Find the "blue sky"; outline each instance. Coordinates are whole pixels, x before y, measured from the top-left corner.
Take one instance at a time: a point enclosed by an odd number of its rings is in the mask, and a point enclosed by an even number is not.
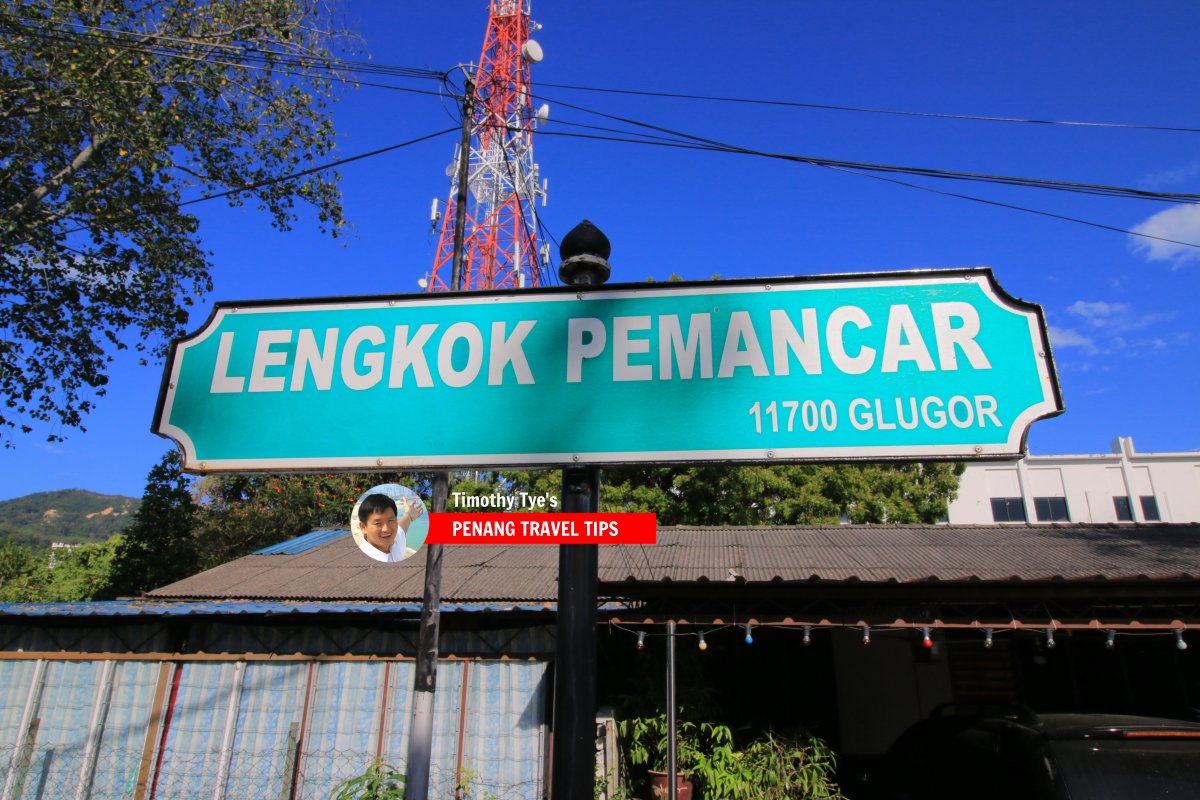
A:
[[[1200,6],[1191,0],[1124,2],[666,2],[555,3],[533,0],[545,60],[532,70],[536,95],[551,106],[551,121],[535,141],[535,157],[551,184],[544,224],[559,239],[584,217],[596,223],[613,241],[614,282],[678,274],[686,278],[798,275],[989,265],[1007,292],[1045,307],[1067,412],[1034,424],[1028,440],[1032,454],[1105,452],[1114,436],[1131,436],[1144,452],[1200,450],[1197,420],[1200,248],[1182,247],[811,166],[756,157],[590,140],[551,134],[588,132],[566,124],[615,125],[568,104],[758,150],[819,157],[1193,193],[1200,191],[1200,133],[1089,126],[994,122],[633,96],[537,86],[549,83],[944,114],[1200,128],[1200,62],[1194,49]],[[430,267],[436,242],[427,219],[432,198],[446,198],[454,136],[446,136],[343,167],[343,194],[353,230],[342,240],[323,238],[302,221],[291,234],[276,233],[254,209],[228,209],[215,202],[197,206],[204,243],[214,254],[215,290],[192,316],[191,329],[201,326],[213,301],[411,292]],[[0,499],[66,487],[140,496],[147,471],[172,444],[149,432],[162,369],[119,358],[86,433],[41,428],[0,453]],[[487,14],[485,0],[396,3],[347,0],[345,18],[375,63],[441,69],[478,58]],[[921,186],[1200,244],[1200,207],[897,175]],[[451,103],[435,97],[363,86],[335,106],[340,158],[356,155],[454,126]],[[437,84],[372,77],[372,81],[429,90]],[[44,443],[48,431],[67,434],[63,443]]]

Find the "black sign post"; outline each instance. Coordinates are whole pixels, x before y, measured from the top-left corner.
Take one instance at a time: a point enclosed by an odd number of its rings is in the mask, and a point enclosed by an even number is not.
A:
[[[596,653],[598,545],[560,545],[557,644],[552,751],[553,765],[551,800],[575,800],[593,797],[595,766]],[[608,239],[586,219],[564,237],[560,250],[560,276],[565,283],[575,286],[600,285],[607,279],[611,271],[607,260],[610,250]],[[599,506],[600,468],[590,466],[564,469],[562,479],[562,511],[569,513],[596,513]]]

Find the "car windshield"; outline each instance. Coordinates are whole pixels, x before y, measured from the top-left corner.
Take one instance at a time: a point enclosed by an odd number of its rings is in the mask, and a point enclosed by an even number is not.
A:
[[[1071,800],[1123,800],[1130,797],[1139,800],[1173,800],[1200,796],[1200,739],[1115,739],[1109,740],[1057,741],[1050,743],[1050,749]]]

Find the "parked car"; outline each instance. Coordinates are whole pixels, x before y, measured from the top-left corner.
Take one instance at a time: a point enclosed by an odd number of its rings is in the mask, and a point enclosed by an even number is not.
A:
[[[1170,719],[1103,714],[1037,714],[1022,706],[987,704],[946,704],[901,735],[887,753],[875,787],[879,796],[888,800],[993,800],[1016,798],[1044,800],[1200,800],[1200,724]]]

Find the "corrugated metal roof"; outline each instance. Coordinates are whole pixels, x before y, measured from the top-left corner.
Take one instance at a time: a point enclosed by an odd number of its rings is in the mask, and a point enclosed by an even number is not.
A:
[[[257,555],[288,554],[298,554],[340,538],[346,535],[346,529],[320,529],[253,552]]]
[[[241,614],[254,615],[355,613],[404,614],[418,614],[422,608],[421,603],[321,602],[206,601],[164,601],[134,600],[63,603],[0,603],[0,616],[40,617],[45,616],[99,616],[103,617],[150,616],[184,616]],[[446,612],[553,611],[554,605],[538,604],[451,604],[443,603],[440,610]]]
[[[601,546],[599,569],[601,598],[612,584],[743,581],[748,583],[849,582],[905,583],[982,581],[1200,579],[1200,525],[1161,524],[1092,526],[805,526],[738,528],[660,527],[657,545]],[[151,592],[153,598],[420,602],[426,561],[422,554],[398,564],[375,563],[359,552],[347,530],[323,543],[296,553],[254,554]],[[442,596],[448,603],[551,603],[557,599],[558,548],[553,545],[458,545],[443,550]]]

